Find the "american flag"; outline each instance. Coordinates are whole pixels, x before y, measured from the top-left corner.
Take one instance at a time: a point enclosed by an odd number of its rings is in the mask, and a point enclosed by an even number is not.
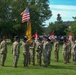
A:
[[[22,17],[22,23],[23,23],[30,20],[30,16],[29,7],[28,7],[21,13]]]

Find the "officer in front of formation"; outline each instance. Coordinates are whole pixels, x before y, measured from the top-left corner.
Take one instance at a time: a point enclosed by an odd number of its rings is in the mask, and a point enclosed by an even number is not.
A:
[[[12,45],[12,52],[14,60],[13,63],[13,65],[16,69],[18,62],[20,51],[20,38],[17,36],[15,36],[14,40],[15,40]]]
[[[7,45],[6,38],[7,40],[6,36],[3,36],[3,41],[1,43],[0,47],[1,59],[1,66],[5,66],[4,65],[7,55]]]

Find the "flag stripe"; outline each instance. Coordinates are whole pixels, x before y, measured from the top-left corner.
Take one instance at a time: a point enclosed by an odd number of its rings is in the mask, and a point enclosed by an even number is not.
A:
[[[30,14],[28,6],[21,14],[22,16],[22,23],[23,23],[30,20]]]

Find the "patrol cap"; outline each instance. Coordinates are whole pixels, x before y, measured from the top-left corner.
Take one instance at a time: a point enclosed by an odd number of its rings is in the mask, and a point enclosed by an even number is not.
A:
[[[7,37],[5,36],[3,36],[3,39],[7,39]]]
[[[63,41],[63,42],[67,42],[65,38]]]
[[[43,38],[48,39],[48,37],[47,36],[43,36]]]
[[[15,35],[14,40],[19,40],[19,38],[20,37],[16,36]]]
[[[42,41],[42,38],[40,37],[36,38],[41,41]]]
[[[27,41],[28,40],[26,36],[24,36],[23,39],[23,41]]]

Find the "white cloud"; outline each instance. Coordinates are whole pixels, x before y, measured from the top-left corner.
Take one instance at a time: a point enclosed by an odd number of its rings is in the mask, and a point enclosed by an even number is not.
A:
[[[53,22],[56,21],[57,16],[58,12],[61,16],[63,21],[73,21],[73,18],[71,17],[76,16],[76,6],[71,6],[73,5],[69,6],[71,5],[52,5],[50,4],[49,6],[52,12],[52,17],[47,21],[46,22],[47,25],[49,22]]]
[[[68,5],[50,5],[52,4],[49,5],[50,9],[52,8],[53,9],[66,10],[71,10],[76,11],[76,6]]]

